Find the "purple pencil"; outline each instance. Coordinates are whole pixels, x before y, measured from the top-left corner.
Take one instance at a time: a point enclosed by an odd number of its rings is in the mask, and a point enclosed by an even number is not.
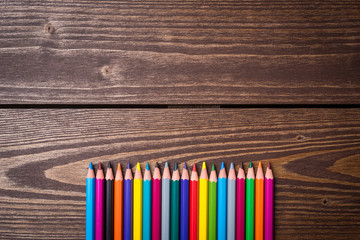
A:
[[[244,240],[244,228],[245,224],[244,220],[245,214],[245,175],[242,162],[240,164],[240,168],[239,168],[236,182],[236,186],[237,190],[236,191],[236,240]]]
[[[103,240],[104,238],[104,230],[105,224],[104,220],[105,214],[104,215],[105,209],[105,182],[104,175],[101,163],[99,163],[98,172],[97,170],[96,179],[96,187],[95,194],[96,198],[95,203],[95,240]]]
[[[264,217],[265,224],[264,230],[265,237],[264,235],[264,240],[273,240],[273,175],[270,163],[269,161],[265,176],[265,219]]]

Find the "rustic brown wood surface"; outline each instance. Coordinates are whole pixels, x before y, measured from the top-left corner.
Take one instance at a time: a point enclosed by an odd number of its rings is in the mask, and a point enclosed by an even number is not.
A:
[[[330,103],[347,104],[360,104],[360,1],[341,1],[159,1],[33,0],[2,0],[0,6],[0,103],[10,103],[135,104],[326,104]]]
[[[89,162],[97,163],[110,161],[114,164],[121,161],[123,168],[128,160],[134,165],[139,160],[144,168],[145,161],[149,161],[153,167],[155,162],[159,162],[162,167],[165,160],[173,167],[174,162],[187,163],[215,162],[218,168],[221,161],[225,161],[228,168],[231,161],[238,165],[240,161],[244,161],[247,170],[248,162],[268,161],[272,163],[275,176],[275,239],[358,239],[360,232],[360,109],[199,109],[16,109],[0,109],[0,156],[1,160],[0,181],[0,239],[85,239],[85,178]]]

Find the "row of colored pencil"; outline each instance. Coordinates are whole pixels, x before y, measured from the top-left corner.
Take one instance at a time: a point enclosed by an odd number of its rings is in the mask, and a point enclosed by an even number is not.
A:
[[[224,164],[222,162],[218,177],[213,163],[209,179],[205,163],[203,163],[201,173],[199,177],[194,163],[190,178],[186,163],[185,162],[181,177],[176,163],[171,177],[169,166],[166,162],[162,177],[157,163],[152,176],[147,162],[143,179],[139,162],[136,166],[134,179],[129,162],[123,179],[120,163],[114,177],[110,162],[105,176],[100,162],[95,178],[95,174],[92,163],[90,163],[86,181],[86,240],[93,240],[161,240],[244,240],[273,240],[273,176],[271,167],[269,162],[264,178],[261,162],[258,167],[256,177],[252,163],[250,162],[246,178],[242,163],[241,164],[237,176],[232,162],[227,176]]]

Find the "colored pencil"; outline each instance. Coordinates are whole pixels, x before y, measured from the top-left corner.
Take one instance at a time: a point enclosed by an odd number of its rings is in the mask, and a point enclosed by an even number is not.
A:
[[[269,161],[268,166],[265,175],[265,221],[264,219],[265,229],[264,240],[273,240],[273,189],[273,174],[270,163]]]
[[[123,176],[121,167],[120,163],[118,163],[114,184],[114,240],[122,240],[123,238],[123,196],[124,192],[123,185]]]
[[[113,208],[114,205],[113,200],[114,200],[113,196],[114,180],[113,171],[111,165],[111,163],[109,162],[105,177],[106,183],[106,195],[105,199],[106,205],[105,203],[106,209],[105,232],[105,239],[108,240],[113,240]]]
[[[208,179],[208,175],[205,162],[203,162],[202,169],[200,176],[199,185],[199,236],[199,240],[207,240],[208,236],[208,184],[209,180]]]
[[[253,167],[252,162],[250,162],[246,178],[246,209],[245,230],[245,239],[248,240],[254,240],[254,180],[255,176]]]
[[[237,190],[236,191],[236,240],[244,240],[245,234],[244,230],[245,218],[245,175],[243,167],[243,163],[241,161],[240,166],[238,172],[236,186]]]
[[[171,203],[170,216],[171,216],[170,221],[170,236],[171,240],[178,240],[180,235],[179,230],[179,219],[180,195],[179,197],[180,191],[180,177],[179,170],[177,164],[178,163],[175,163],[174,170],[172,175],[171,186],[171,195],[170,199]]]
[[[226,239],[227,225],[227,210],[226,212],[227,206],[227,176],[225,167],[224,162],[222,162],[220,170],[218,177],[218,186],[217,191],[218,191],[217,195],[218,197],[217,201],[218,206],[217,211],[217,239]]]
[[[130,167],[130,163],[128,163],[125,175],[124,182],[124,219],[123,224],[124,222],[124,229],[123,227],[124,233],[124,240],[132,240],[132,211],[133,207],[132,200],[132,196],[133,190],[132,192],[133,184],[133,177],[132,172]]]
[[[180,201],[180,240],[188,240],[189,238],[189,174],[187,168],[186,162],[185,161],[184,165],[181,178],[181,184],[180,182],[181,187],[181,191],[180,196],[181,200]]]
[[[143,182],[141,170],[140,165],[141,164],[137,163],[134,178],[133,209],[133,240],[141,240],[142,238],[142,204],[143,196],[142,198],[143,190]]]
[[[161,239],[164,240],[169,240],[170,238],[170,181],[171,177],[169,167],[167,162],[166,161],[165,165],[162,178],[162,201],[161,228]]]
[[[210,174],[209,183],[209,231],[208,236],[209,236],[208,240],[216,240],[216,221],[217,201],[217,177],[214,164],[212,164],[212,169]]]
[[[262,166],[260,161],[259,163],[255,180],[255,240],[263,240],[264,238],[264,176]]]
[[[227,194],[227,240],[235,240],[235,225],[236,199],[236,175],[234,165],[235,164],[231,163],[228,177]]]
[[[143,184],[143,234],[143,240],[151,240],[151,221],[152,193],[152,179],[150,170],[149,163],[146,163],[146,167],[144,175]]]
[[[105,182],[104,175],[101,163],[99,163],[99,164],[96,176],[96,191],[95,212],[95,240],[102,240],[104,239],[105,215],[104,211],[105,209]]]
[[[86,240],[94,240],[95,238],[95,175],[92,163],[90,162],[88,171],[86,179]]]
[[[152,240],[160,240],[161,238],[161,217],[160,219],[161,213],[161,177],[160,170],[158,164],[159,163],[156,163],[153,176],[152,191],[153,189],[152,196]]]
[[[198,238],[198,175],[195,163],[193,166],[189,187],[190,192],[189,193],[189,240],[197,240]]]

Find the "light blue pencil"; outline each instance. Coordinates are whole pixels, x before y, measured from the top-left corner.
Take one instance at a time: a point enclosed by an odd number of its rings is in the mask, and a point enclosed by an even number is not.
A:
[[[218,177],[217,196],[217,205],[218,203],[217,211],[217,238],[218,240],[222,239],[226,239],[227,223],[227,179],[226,170],[223,162],[222,162],[220,170]]]
[[[236,202],[235,204],[236,198],[236,175],[233,162],[231,164],[228,177],[227,196],[227,240],[235,240],[235,222]]]
[[[161,219],[161,240],[169,240],[170,238],[170,183],[171,177],[169,167],[167,162],[166,161],[162,178],[162,194]]]
[[[152,199],[152,179],[150,171],[149,163],[146,163],[146,167],[143,180],[143,236],[142,240],[151,240],[151,219]]]
[[[95,238],[95,175],[92,163],[90,162],[88,171],[86,179],[86,240],[94,240]]]

